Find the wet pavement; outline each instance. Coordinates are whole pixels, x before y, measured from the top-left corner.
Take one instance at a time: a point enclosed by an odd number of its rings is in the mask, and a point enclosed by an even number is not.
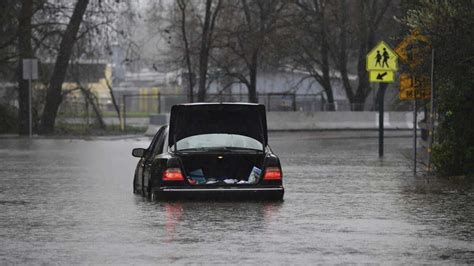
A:
[[[243,263],[248,264],[366,263],[459,263],[474,264],[474,190],[471,185],[458,185],[412,176],[409,162],[400,154],[410,147],[411,139],[394,135],[386,139],[385,156],[382,160],[377,157],[377,139],[375,133],[347,132],[308,132],[304,133],[273,133],[270,137],[270,144],[282,161],[286,191],[284,203],[252,202],[177,202],[166,203],[152,202],[132,194],[132,178],[137,159],[129,155],[133,147],[146,147],[150,139],[137,137],[121,139],[93,138],[89,140],[0,138],[0,264],[166,264],[170,263],[215,264]]]

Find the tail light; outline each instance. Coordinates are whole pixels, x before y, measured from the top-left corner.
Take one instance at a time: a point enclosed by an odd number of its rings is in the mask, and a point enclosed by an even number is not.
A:
[[[168,168],[163,172],[162,179],[164,181],[183,181],[184,179],[183,175],[180,169],[178,168]]]
[[[265,171],[265,173],[263,179],[266,180],[281,180],[282,178],[282,174],[279,167],[267,167]]]

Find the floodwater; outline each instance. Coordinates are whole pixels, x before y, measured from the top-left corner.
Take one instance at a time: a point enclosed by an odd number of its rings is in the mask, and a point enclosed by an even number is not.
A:
[[[474,189],[469,185],[456,185],[412,176],[409,162],[400,154],[410,148],[411,139],[406,137],[386,138],[386,156],[382,159],[377,158],[377,138],[369,137],[376,133],[346,132],[310,132],[306,133],[275,133],[270,135],[270,144],[282,161],[286,191],[284,203],[257,202],[152,202],[132,194],[132,181],[136,159],[130,155],[132,147],[146,147],[151,140],[139,137],[118,139],[94,138],[90,140],[72,139],[0,139],[0,264],[210,264],[230,264],[387,263],[405,264],[418,263],[474,263]]]

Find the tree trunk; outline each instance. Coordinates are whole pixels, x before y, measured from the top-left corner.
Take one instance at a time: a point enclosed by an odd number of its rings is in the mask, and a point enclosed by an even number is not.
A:
[[[257,78],[258,58],[258,50],[257,48],[252,55],[251,61],[251,65],[249,67],[249,78],[250,80],[248,88],[248,101],[252,103],[258,103],[257,90]]]
[[[206,0],[205,13],[205,17],[204,21],[202,34],[201,39],[201,44],[199,58],[199,78],[198,97],[198,101],[204,102],[206,97],[206,86],[208,66],[209,50],[209,36],[210,32],[211,10],[212,0]]]
[[[20,57],[18,63],[18,77],[19,91],[18,95],[19,111],[19,135],[25,135],[29,134],[29,99],[30,101],[29,92],[29,82],[23,79],[22,74],[22,59],[31,58],[33,57],[33,52],[31,44],[31,35],[32,29],[31,24],[32,10],[33,0],[23,0],[19,16],[18,35],[18,48]]]
[[[98,123],[100,128],[103,130],[107,129],[106,128],[106,126],[102,117],[102,115],[98,106],[96,102],[96,97],[90,91],[90,90],[83,88],[85,87],[80,86],[80,89],[84,96],[87,104],[88,103],[91,104]]]
[[[332,53],[334,62],[336,62],[336,65],[341,75],[341,77],[346,96],[349,102],[350,103],[354,102],[354,94],[349,80],[347,66],[348,57],[347,37],[348,30],[347,27],[347,3],[345,0],[341,0],[339,4],[341,14],[340,15],[340,30],[339,37],[338,46],[334,53]]]
[[[358,80],[359,80],[357,89],[352,102],[351,101],[353,111],[364,111],[365,94],[370,88],[368,77],[365,67],[366,55],[367,51],[366,44],[361,42],[359,46],[358,67],[357,66]]]
[[[359,11],[359,20],[358,24],[359,32],[358,41],[359,39],[358,56],[357,70],[358,78],[358,86],[352,102],[351,103],[351,109],[354,111],[363,111],[364,107],[363,106],[365,99],[363,96],[368,89],[369,85],[368,75],[366,71],[366,56],[368,48],[367,46],[368,30],[369,25],[366,21],[366,14],[364,4],[358,5]]]
[[[251,71],[250,76],[250,83],[248,89],[248,101],[251,103],[258,103],[258,99],[256,91],[256,71]]]
[[[206,100],[206,88],[207,90],[206,84],[207,80],[208,64],[209,49],[204,50],[206,51],[201,51],[199,62],[199,80],[198,97],[198,101],[201,102],[205,102]]]
[[[327,111],[335,111],[334,98],[331,83],[330,73],[329,58],[329,50],[326,33],[326,28],[324,14],[323,10],[321,13],[321,30],[320,35],[321,33],[321,41],[320,45],[321,49],[321,58],[322,62],[321,66],[322,76],[322,86],[325,91],[327,96],[328,106]]]
[[[111,97],[112,103],[117,114],[117,117],[120,121],[121,117],[120,108],[118,103],[116,99],[113,91],[113,87],[112,86],[106,78],[105,81]],[[112,81],[112,85],[114,82],[112,79]]]
[[[323,88],[326,93],[327,99],[327,103],[329,104],[326,110],[327,111],[335,111],[335,106],[333,93],[331,85],[324,82]]]
[[[179,0],[177,2],[181,12],[181,32],[183,36],[184,47],[185,51],[185,55],[186,65],[188,73],[187,78],[189,88],[188,95],[188,100],[190,103],[194,102],[194,96],[193,92],[194,86],[194,77],[192,65],[191,61],[191,57],[187,35],[186,26],[186,3],[188,3],[184,0]]]
[[[65,78],[73,46],[76,40],[76,36],[78,31],[88,4],[89,0],[78,0],[76,4],[70,21],[62,37],[59,50],[47,92],[45,105],[41,121],[41,132],[46,134],[54,132],[54,126],[57,113],[60,104],[62,100],[62,96],[61,92],[63,83]]]

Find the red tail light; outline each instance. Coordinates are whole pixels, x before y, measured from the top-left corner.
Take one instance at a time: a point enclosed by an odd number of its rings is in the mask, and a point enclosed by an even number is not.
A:
[[[162,180],[165,181],[183,181],[184,179],[180,169],[178,168],[168,168],[170,169],[166,169],[164,173],[163,171]]]
[[[265,173],[263,179],[266,180],[280,180],[282,179],[282,175],[279,167],[267,167],[265,171]]]

